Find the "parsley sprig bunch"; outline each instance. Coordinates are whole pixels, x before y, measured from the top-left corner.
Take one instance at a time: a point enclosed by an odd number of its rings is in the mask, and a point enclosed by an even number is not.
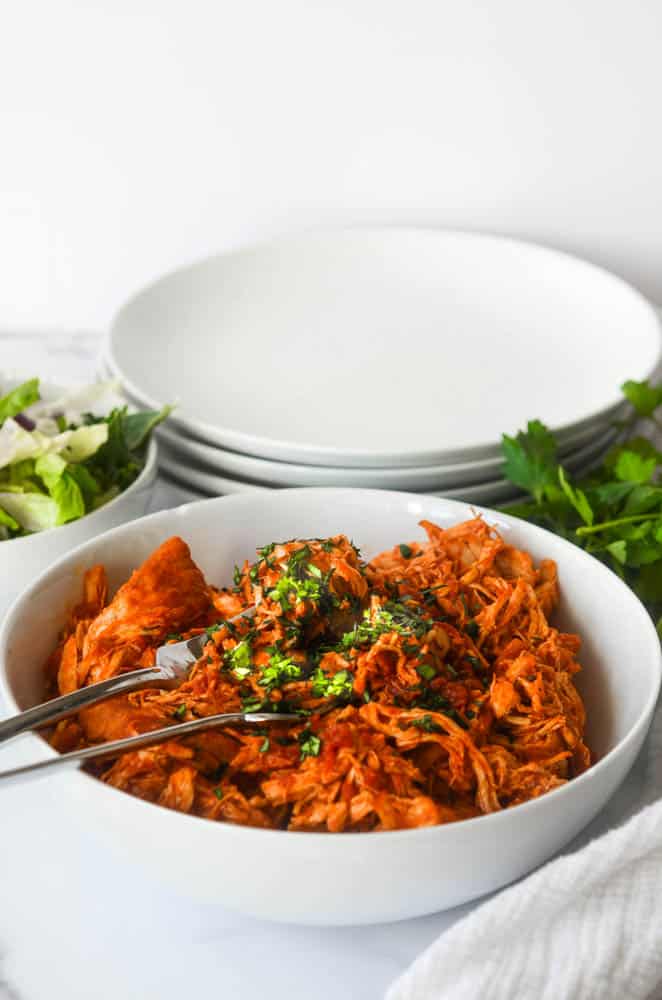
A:
[[[658,622],[658,630],[662,636],[662,549],[662,455],[651,438],[641,434],[632,436],[635,423],[641,419],[653,428],[662,426],[662,386],[652,386],[647,382],[628,381],[620,388],[633,407],[630,417],[621,424],[621,439],[606,455],[600,465],[576,479],[559,462],[557,440],[543,423],[535,419],[514,437],[503,434],[504,473],[511,482],[530,494],[531,500],[504,508],[506,512],[536,523],[570,540],[604,562],[626,582],[647,605]]]

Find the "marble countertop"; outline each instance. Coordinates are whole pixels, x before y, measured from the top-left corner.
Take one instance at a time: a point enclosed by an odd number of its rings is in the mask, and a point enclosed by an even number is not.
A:
[[[182,995],[208,995],[249,1000],[262,1000],[266,994],[274,1000],[377,1000],[390,982],[447,927],[473,908],[476,903],[418,920],[356,928],[307,928],[272,924],[233,914],[219,905],[202,905],[174,895],[108,854],[85,830],[84,821],[59,806],[58,779],[3,790],[0,824],[0,1000],[181,1000]],[[82,382],[94,377],[100,338],[89,333],[53,333],[0,334],[0,370],[13,369],[53,381]],[[644,765],[640,759],[624,787],[594,823],[567,850],[575,848],[624,818],[644,779]],[[163,483],[158,483],[151,509],[171,507],[191,497]],[[0,749],[1,767],[26,761],[19,741]]]

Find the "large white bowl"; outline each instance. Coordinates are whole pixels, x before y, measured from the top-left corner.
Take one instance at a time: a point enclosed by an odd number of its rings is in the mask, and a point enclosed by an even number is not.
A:
[[[407,831],[355,834],[324,834],[261,830],[214,822],[169,811],[113,789],[83,772],[58,777],[58,798],[82,826],[91,826],[125,863],[134,863],[184,893],[270,919],[315,924],[346,924],[386,921],[415,916],[457,905],[519,878],[563,847],[597,814],[628,772],[646,734],[660,686],[660,642],[644,607],[615,574],[569,543],[538,528],[489,510],[483,512],[508,540],[529,550],[536,559],[551,557],[558,561],[562,594],[558,622],[583,636],[581,688],[589,716],[587,738],[598,762],[587,772],[559,789],[516,808],[449,825]],[[120,527],[79,547],[46,572],[13,604],[0,633],[0,690],[12,712],[36,704],[43,695],[42,664],[55,642],[68,608],[78,597],[84,570],[96,561],[106,564],[113,589],[164,539],[176,533],[186,539],[208,579],[220,585],[230,582],[233,565],[253,556],[256,546],[274,539],[348,533],[369,557],[385,547],[424,535],[416,522],[425,517],[447,526],[471,516],[472,508],[453,501],[401,493],[343,489],[299,489],[213,499],[162,512]],[[38,736],[27,738],[36,759],[55,754]]]
[[[0,578],[2,582],[0,596],[0,611],[7,607],[11,600],[34,580],[36,576],[62,556],[76,549],[80,544],[117,526],[140,517],[145,514],[157,475],[157,444],[153,438],[149,443],[144,467],[134,482],[125,490],[102,507],[72,522],[26,536],[0,542]]]

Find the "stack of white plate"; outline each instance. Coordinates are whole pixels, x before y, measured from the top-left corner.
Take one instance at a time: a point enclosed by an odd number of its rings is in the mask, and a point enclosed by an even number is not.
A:
[[[622,414],[621,382],[649,377],[660,361],[660,326],[655,310],[639,293],[615,276],[580,260],[549,249],[497,237],[423,229],[363,228],[317,233],[211,258],[161,279],[134,297],[118,314],[107,341],[105,367],[121,381],[130,400],[143,408],[177,402],[176,410],[159,433],[162,472],[177,482],[205,495],[290,486],[355,486],[411,490],[485,503],[507,502],[517,493],[501,472],[500,434],[513,434],[537,417],[557,433],[564,462],[577,471],[597,460],[615,438],[614,422]]]

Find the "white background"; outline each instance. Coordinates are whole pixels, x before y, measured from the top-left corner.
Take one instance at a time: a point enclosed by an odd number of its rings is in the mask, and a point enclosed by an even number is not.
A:
[[[662,302],[662,4],[654,0],[492,0],[332,0],[57,0],[0,1],[0,323],[4,328],[105,327],[116,307],[133,289],[167,269],[220,248],[319,223],[368,220],[417,222],[511,233],[580,253],[621,273]]]

